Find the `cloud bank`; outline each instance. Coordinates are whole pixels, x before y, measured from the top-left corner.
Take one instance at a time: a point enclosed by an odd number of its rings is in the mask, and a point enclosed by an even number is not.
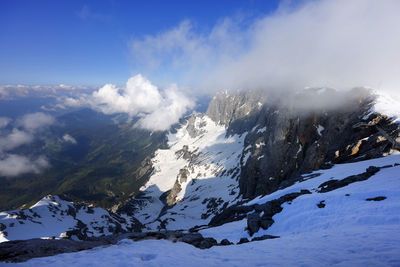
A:
[[[146,69],[148,73],[168,72],[172,75],[178,75],[178,79],[184,84],[210,92],[223,89],[264,89],[272,91],[297,90],[308,86],[313,87],[350,88],[360,86],[365,86],[397,92],[400,82],[400,54],[397,49],[400,45],[400,1],[394,0],[323,0],[319,1],[306,1],[294,7],[291,1],[285,1],[275,13],[254,20],[249,24],[237,18],[226,18],[218,23],[208,32],[199,33],[188,20],[172,29],[152,36],[134,39],[131,44],[132,53],[138,69]]]

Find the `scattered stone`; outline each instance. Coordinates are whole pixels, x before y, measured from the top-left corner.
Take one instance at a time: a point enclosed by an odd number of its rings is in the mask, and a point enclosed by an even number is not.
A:
[[[318,208],[324,208],[326,206],[325,201],[326,200],[323,200],[321,201],[317,204]]]
[[[366,201],[382,201],[386,199],[388,197],[382,196],[377,196],[379,197],[371,198],[367,198]]]

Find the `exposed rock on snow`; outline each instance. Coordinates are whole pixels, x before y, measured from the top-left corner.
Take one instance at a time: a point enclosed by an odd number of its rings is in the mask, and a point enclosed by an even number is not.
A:
[[[53,196],[49,195],[28,209],[0,212],[0,221],[2,226],[0,230],[0,242],[11,240],[19,240],[35,238],[66,238],[85,239],[92,237],[134,231],[140,231],[142,226],[134,217],[129,217],[123,214],[112,213],[101,208],[97,207],[91,207],[84,204],[78,204],[66,201],[57,196]]]

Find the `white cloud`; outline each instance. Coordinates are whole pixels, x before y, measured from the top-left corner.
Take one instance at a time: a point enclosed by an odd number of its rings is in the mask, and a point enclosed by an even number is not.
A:
[[[73,144],[77,144],[77,142],[75,138],[68,134],[64,134],[66,135],[63,135],[62,139],[66,142],[72,143]]]
[[[126,113],[132,118],[136,116],[141,117],[135,126],[154,131],[159,131],[168,130],[172,124],[177,123],[180,117],[185,114],[188,110],[194,106],[194,102],[186,96],[184,92],[180,91],[176,85],[172,85],[163,91],[139,74],[129,79],[125,87],[119,88],[112,84],[107,84],[91,95],[82,95],[78,98],[68,98],[63,100],[63,105],[72,106],[88,106],[105,114],[111,114]]]
[[[52,125],[55,121],[55,119],[50,115],[40,112],[35,112],[37,113],[32,113],[24,115],[23,117],[19,119],[18,124],[28,131],[33,132],[44,127],[46,127]]]
[[[159,130],[165,130],[169,129],[172,124],[177,123],[183,114],[187,111],[189,107],[193,107],[193,102],[182,94],[175,85],[166,90],[164,98],[161,105],[150,113],[142,117],[137,123],[139,127],[156,131]]]
[[[33,160],[23,156],[12,154],[7,154],[4,158],[0,159],[0,176],[9,176],[7,177],[17,176],[26,173],[38,173],[49,166],[48,160],[44,157],[39,157]]]
[[[117,88],[115,85],[107,84],[94,93],[92,99],[95,106],[106,114],[123,113],[127,113],[132,116],[134,116],[142,112],[148,113],[153,111],[158,108],[163,99],[157,87],[155,86],[149,81],[139,74],[129,79],[125,88]]]
[[[11,121],[11,119],[6,117],[0,117],[0,129],[3,128],[5,128]]]
[[[33,135],[24,131],[19,130],[14,128],[11,133],[5,136],[1,136],[0,139],[0,152],[4,151],[8,151],[18,147],[22,145],[31,143],[33,140]]]
[[[219,23],[208,33],[199,33],[186,21],[171,30],[152,36],[147,36],[134,40],[131,45],[135,62],[140,63],[137,67],[161,72],[178,73],[179,79],[187,84],[205,90],[238,89],[266,89],[271,91],[296,90],[309,86],[318,87],[349,88],[359,86],[366,86],[398,92],[400,81],[400,54],[397,49],[400,45],[400,1],[394,0],[377,1],[373,0],[323,0],[319,1],[308,1],[296,6],[282,6],[274,13],[257,20],[247,26],[235,18],[226,19]]]
[[[24,173],[30,173],[28,172],[38,173],[45,168],[49,167],[49,163],[45,157],[40,156],[35,159],[32,159],[28,157],[10,153],[10,151],[19,147],[33,142],[37,134],[38,130],[53,124],[55,120],[52,116],[40,112],[36,113],[27,114],[17,120],[14,124],[14,126],[18,126],[9,131],[1,132],[0,141],[0,176],[17,176]],[[3,128],[11,122],[11,119],[0,117],[0,128]]]

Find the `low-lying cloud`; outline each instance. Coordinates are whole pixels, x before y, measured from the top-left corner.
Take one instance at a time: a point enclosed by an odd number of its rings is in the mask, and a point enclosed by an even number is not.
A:
[[[65,142],[73,144],[77,144],[77,142],[75,138],[68,134],[64,134],[66,135],[63,135],[62,140]]]
[[[0,176],[6,176],[11,177],[16,176],[27,173],[39,173],[46,168],[50,166],[46,158],[42,156],[35,159],[31,159],[27,157],[14,154],[7,154],[4,158],[0,159]]]
[[[0,131],[0,176],[6,176],[11,177],[20,175],[26,173],[37,173],[50,166],[48,160],[43,156],[31,157],[24,155],[19,155],[11,152],[15,149],[25,145],[31,144],[41,130],[55,123],[55,119],[51,116],[44,113],[38,112],[25,115],[13,122],[10,118],[0,118],[0,123],[2,131]],[[12,129],[5,128],[10,125]]]
[[[19,119],[18,125],[22,127],[30,132],[33,132],[38,130],[44,127],[51,125],[55,122],[55,119],[50,115],[41,112],[38,112],[29,114],[24,115],[21,119]]]
[[[249,25],[236,18],[224,18],[213,29],[206,33],[198,31],[189,21],[185,21],[173,29],[151,36],[134,39],[131,44],[132,53],[138,69],[145,69],[150,73],[158,74],[166,72],[177,76],[181,83],[210,92],[225,89],[263,89],[271,91],[298,90],[308,86],[313,87],[329,87],[338,89],[365,86],[397,92],[400,81],[400,54],[397,49],[400,45],[400,1],[394,0],[377,1],[373,0],[323,0],[319,1],[304,1],[301,5],[293,6],[291,1],[285,1],[276,12],[255,20]]]

